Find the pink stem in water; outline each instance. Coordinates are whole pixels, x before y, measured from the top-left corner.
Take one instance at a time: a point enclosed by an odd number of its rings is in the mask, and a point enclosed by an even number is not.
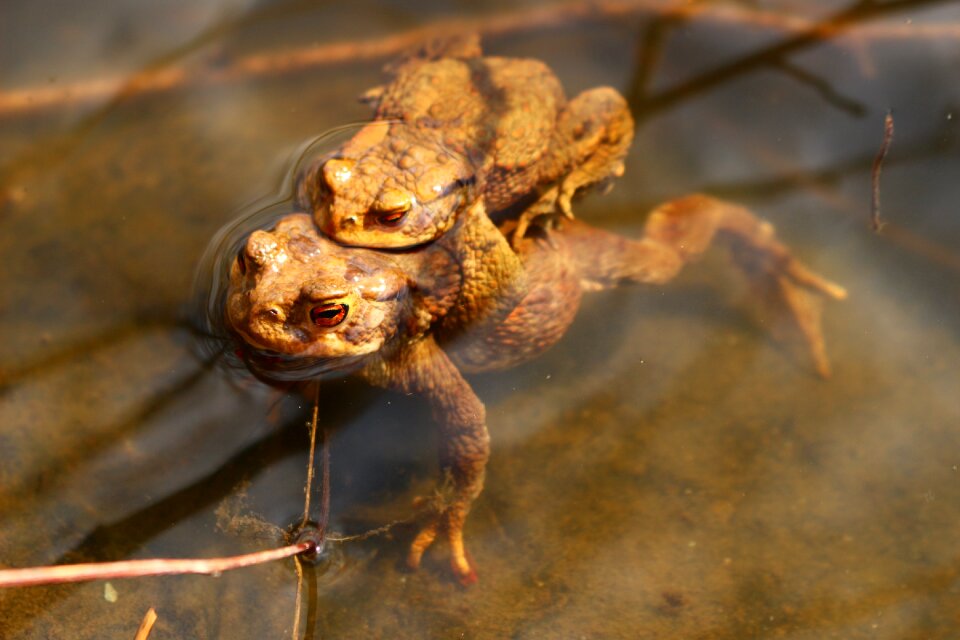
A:
[[[288,546],[236,556],[204,559],[150,559],[13,569],[0,570],[0,587],[18,587],[98,580],[184,574],[202,574],[215,575],[225,571],[256,565],[297,555],[310,550],[314,544],[307,542],[302,542]]]

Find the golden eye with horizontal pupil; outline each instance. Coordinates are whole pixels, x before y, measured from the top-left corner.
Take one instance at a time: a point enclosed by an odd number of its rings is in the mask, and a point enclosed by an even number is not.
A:
[[[405,217],[408,211],[407,209],[398,209],[385,212],[379,214],[377,219],[380,224],[390,227],[399,225]]]
[[[312,308],[309,313],[311,321],[317,326],[322,327],[332,327],[341,323],[346,317],[349,310],[348,305],[341,303],[327,303]]]

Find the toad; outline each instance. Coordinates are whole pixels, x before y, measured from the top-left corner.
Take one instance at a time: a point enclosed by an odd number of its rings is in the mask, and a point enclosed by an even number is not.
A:
[[[820,297],[843,299],[846,291],[805,268],[774,236],[772,227],[740,207],[701,196],[691,196],[662,206],[650,213],[642,239],[632,240],[599,230],[575,220],[560,220],[546,241],[541,237],[522,236],[515,244],[526,287],[516,304],[510,301],[493,322],[462,295],[467,278],[463,263],[478,259],[460,238],[462,231],[487,218],[480,199],[464,207],[448,232],[413,251],[395,252],[342,246],[319,234],[308,214],[285,216],[272,230],[252,232],[231,265],[225,311],[225,323],[244,344],[244,362],[261,376],[285,380],[310,380],[329,373],[357,373],[374,385],[425,396],[440,427],[441,492],[447,498],[431,513],[411,543],[407,561],[414,568],[440,532],[448,537],[453,572],[464,585],[477,579],[464,548],[463,530],[470,507],[482,490],[489,445],[484,406],[462,374],[506,368],[532,358],[557,342],[572,322],[584,294],[626,283],[661,284],[670,280],[686,262],[702,254],[715,236],[732,244],[735,262],[762,292],[767,303],[791,317],[808,345],[819,372],[826,374],[828,365],[820,329]],[[472,317],[479,312],[484,318],[474,327]],[[509,233],[516,221],[508,221],[502,231]]]
[[[429,41],[425,48],[390,66],[391,82],[367,92],[365,98],[374,108],[374,119],[332,154],[314,161],[298,174],[295,192],[296,203],[312,213],[320,230],[341,245],[382,249],[410,249],[442,238],[452,230],[466,208],[480,201],[487,216],[470,216],[466,223],[457,225],[458,236],[444,240],[463,256],[460,298],[467,309],[458,304],[442,323],[444,332],[456,334],[468,323],[473,331],[495,328],[527,293],[524,271],[510,241],[491,221],[510,221],[512,244],[518,246],[531,222],[572,216],[570,201],[577,192],[623,174],[623,159],[633,138],[633,122],[626,102],[613,87],[597,87],[568,100],[557,78],[547,66],[538,60],[483,56],[476,35]]]
[[[403,248],[436,239],[451,226],[468,188],[483,198],[487,211],[497,219],[507,210],[520,207],[519,223],[514,237],[518,242],[531,220],[555,212],[572,218],[571,199],[577,191],[623,174],[623,160],[632,140],[634,125],[626,101],[613,87],[589,89],[568,101],[558,79],[545,64],[537,60],[483,56],[476,35],[435,41],[391,66],[393,80],[364,94],[374,108],[374,120],[331,156],[314,162],[302,175],[297,189],[299,204],[314,212],[319,228],[341,243],[376,248]]]
[[[330,156],[317,160],[300,173],[295,191],[297,203],[312,212],[321,231],[343,245],[384,249],[409,249],[441,238],[452,229],[466,207],[480,201],[488,216],[471,216],[447,242],[464,255],[461,300],[472,307],[467,313],[473,331],[481,322],[495,327],[528,291],[524,273],[508,239],[493,225],[492,220],[515,219],[512,235],[514,245],[522,239],[530,222],[557,212],[571,218],[570,199],[578,191],[623,173],[622,161],[633,136],[633,122],[624,99],[611,87],[594,88],[567,102],[558,79],[543,62],[533,60],[482,56],[476,35],[431,42],[428,50],[412,54],[392,67],[393,81],[365,94],[375,108],[374,120]],[[453,333],[464,327],[459,307],[442,324]]]

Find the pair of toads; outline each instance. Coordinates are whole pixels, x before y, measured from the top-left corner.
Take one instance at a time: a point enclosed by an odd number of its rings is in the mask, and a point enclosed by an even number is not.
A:
[[[695,194],[664,204],[648,215],[642,238],[632,241],[573,220],[570,199],[582,189],[602,185],[623,174],[623,160],[633,137],[633,122],[624,99],[611,87],[594,88],[568,101],[556,76],[541,61],[482,56],[475,38],[467,38],[423,51],[394,65],[390,82],[365,94],[376,116],[339,149],[303,169],[297,178],[295,202],[304,211],[281,218],[272,229],[250,233],[231,266],[224,314],[228,328],[241,340],[244,363],[261,376],[281,380],[311,380],[330,372],[358,373],[372,384],[426,397],[441,431],[439,458],[445,499],[422,525],[409,550],[408,562],[413,568],[440,533],[447,535],[453,572],[466,585],[477,578],[464,550],[463,529],[471,504],[482,491],[489,446],[484,406],[462,374],[506,368],[534,357],[558,341],[572,322],[584,293],[627,283],[664,284],[716,238],[729,242],[734,260],[770,304],[791,319],[807,344],[817,371],[827,376],[829,368],[820,328],[820,297],[844,298],[844,290],[807,269],[775,238],[772,226],[738,206]]]

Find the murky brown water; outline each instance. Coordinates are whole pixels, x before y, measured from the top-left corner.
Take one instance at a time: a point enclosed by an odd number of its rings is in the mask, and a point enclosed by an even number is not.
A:
[[[787,68],[750,56],[793,37],[776,27],[745,24],[741,13],[709,12],[684,25],[656,23],[650,10],[500,28],[484,42],[491,53],[540,57],[555,69],[570,93],[608,83],[631,95],[640,123],[626,173],[611,194],[579,202],[578,215],[608,229],[636,235],[651,204],[699,189],[740,200],[776,224],[782,237],[810,265],[849,288],[849,301],[828,305],[825,329],[836,372],[827,383],[750,319],[749,292],[719,251],[661,290],[624,289],[589,298],[569,335],[545,357],[513,371],[471,379],[487,406],[494,447],[486,486],[466,529],[481,583],[466,591],[452,581],[440,549],[414,574],[400,567],[413,528],[339,547],[333,569],[307,575],[307,638],[960,638],[960,299],[960,83],[960,2],[912,2],[828,42],[786,52]],[[214,77],[167,90],[0,113],[0,546],[0,563],[11,566],[121,558],[227,555],[278,543],[217,528],[217,509],[245,494],[241,510],[283,527],[300,515],[306,457],[306,403],[293,396],[279,403],[259,383],[233,380],[199,360],[184,315],[195,265],[211,235],[252,201],[273,194],[285,163],[302,141],[368,114],[353,98],[380,81],[381,56],[284,72]],[[348,40],[373,41],[445,18],[530,10],[491,1],[485,9],[441,3],[152,3],[149,7],[110,1],[49,11],[24,2],[0,8],[1,91],[126,75],[144,68],[226,69],[244,56]],[[290,635],[296,580],[292,562],[222,575],[113,581],[118,600],[106,601],[103,583],[0,592],[0,638],[132,638],[145,610],[153,605],[161,616],[151,638],[272,638]],[[323,387],[320,415],[332,429],[332,526],[351,534],[409,515],[412,498],[432,486],[436,444],[430,414],[421,402],[338,380]],[[898,129],[883,177],[884,234],[869,231],[869,169],[890,107]],[[784,2],[762,3],[812,19],[844,8],[844,2]],[[646,58],[637,51],[662,35],[663,47]],[[656,61],[644,92],[643,59]]]

